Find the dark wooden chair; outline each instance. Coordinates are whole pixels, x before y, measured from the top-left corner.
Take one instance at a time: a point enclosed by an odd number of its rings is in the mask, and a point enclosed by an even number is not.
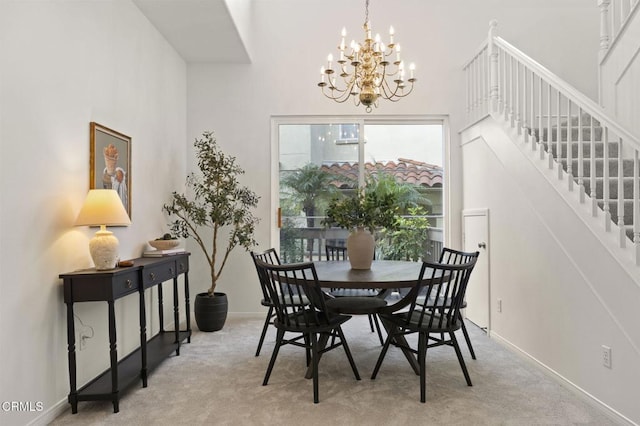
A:
[[[471,262],[472,259],[477,259],[479,255],[479,252],[464,252],[444,247],[442,251],[438,262],[446,264],[462,264]],[[460,316],[461,327],[466,343],[471,355],[472,359],[476,360],[476,356],[462,316]],[[465,309],[467,306],[466,298],[462,303],[460,309]]]
[[[273,324],[273,320],[275,316],[274,308],[274,304],[267,289],[261,279],[260,282],[263,295],[261,302],[263,306],[268,307],[268,310],[260,337],[255,356],[259,356],[266,334],[268,327]],[[258,253],[252,251],[251,255],[255,265],[257,259],[269,264],[281,264],[277,252],[273,247],[268,250]],[[293,298],[288,300],[292,305],[301,308],[308,305],[309,303],[306,297],[302,297],[299,304],[297,299]],[[285,301],[283,298],[283,304]]]
[[[418,356],[420,383],[420,401],[424,403],[426,399],[426,354],[428,348],[443,345],[453,346],[468,386],[472,386],[470,378],[454,332],[461,328],[460,311],[469,277],[477,259],[477,256],[468,263],[457,265],[423,262],[417,283],[405,297],[395,304],[380,309],[379,314],[382,320],[389,325],[388,335],[370,379],[375,380],[390,345],[400,346]],[[418,333],[418,348],[414,349],[407,344],[399,344],[405,336]],[[426,300],[430,300],[429,306],[420,305],[418,295],[424,295]]]
[[[337,313],[350,314],[367,314],[369,321],[371,332],[377,332],[381,344],[385,343],[384,342],[379,321],[376,313],[377,309],[387,304],[384,298],[385,292],[381,293],[378,289],[356,289],[332,288],[329,293],[332,296],[340,299],[329,302],[329,308],[334,309]],[[347,251],[345,246],[326,244],[325,247],[326,259],[332,261],[348,261]]]
[[[257,258],[255,262],[259,277],[274,303],[274,308],[276,315],[274,322],[277,332],[276,344],[271,357],[264,380],[262,385],[267,385],[275,363],[280,347],[289,344],[305,348],[307,356],[307,367],[311,364],[313,383],[314,404],[319,402],[318,365],[321,354],[341,346],[343,347],[356,379],[361,380],[341,327],[351,316],[328,313],[325,303],[325,295],[319,284],[314,264],[311,262],[283,265],[268,264]],[[304,302],[303,296],[310,302],[304,309],[298,309]],[[282,303],[283,300],[296,300],[299,304]],[[295,337],[285,339],[285,333],[295,333]],[[331,337],[332,343],[327,345]]]

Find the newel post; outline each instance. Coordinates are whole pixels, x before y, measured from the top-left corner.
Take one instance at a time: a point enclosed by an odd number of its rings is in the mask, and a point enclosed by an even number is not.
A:
[[[490,108],[491,112],[497,112],[498,108],[499,89],[498,82],[498,50],[494,42],[494,37],[496,36],[497,20],[491,20],[489,25],[488,44],[489,68],[489,86]]]
[[[598,6],[600,9],[600,49],[599,53],[601,58],[606,52],[609,48],[610,39],[609,18],[609,10],[610,0],[598,0]]]

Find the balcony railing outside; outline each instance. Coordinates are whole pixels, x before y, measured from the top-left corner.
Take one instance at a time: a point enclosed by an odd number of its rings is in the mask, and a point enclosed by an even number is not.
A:
[[[339,228],[311,227],[304,226],[308,217],[283,217],[283,224],[290,224],[280,229],[280,258],[284,263],[306,261],[326,260],[325,247],[327,243],[340,245],[345,244],[349,234],[348,230]],[[428,237],[425,247],[425,251],[423,259],[433,261],[438,259],[443,246],[443,227],[429,227],[428,232]],[[444,216],[428,215],[427,217],[431,223],[441,224]],[[317,224],[325,217],[315,217]],[[376,258],[381,259],[380,255],[376,252]]]

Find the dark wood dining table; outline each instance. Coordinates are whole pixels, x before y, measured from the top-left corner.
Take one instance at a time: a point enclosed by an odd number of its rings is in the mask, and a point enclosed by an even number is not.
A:
[[[364,288],[389,289],[402,288],[410,288],[416,285],[423,262],[387,260],[374,260],[370,270],[359,270],[351,269],[349,261],[318,261],[314,262],[319,284],[324,288],[349,288],[353,289]],[[406,339],[404,342],[397,342],[416,374],[419,374],[419,365],[413,353],[407,347]],[[381,318],[383,325],[388,332],[392,326]],[[310,377],[309,371],[306,376]]]
[[[349,261],[318,261],[314,262],[319,282],[322,287],[335,288],[349,288],[353,289],[364,288],[370,288],[387,289],[412,287],[416,284],[422,264],[421,262],[417,262],[390,260],[374,260],[370,269],[366,270],[361,270],[351,269]]]

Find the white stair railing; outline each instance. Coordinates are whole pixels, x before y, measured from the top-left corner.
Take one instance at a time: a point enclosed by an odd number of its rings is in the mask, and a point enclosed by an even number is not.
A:
[[[598,0],[598,6],[600,10],[600,55],[602,59],[608,50],[615,42],[626,26],[633,14],[640,10],[640,0]]]
[[[587,202],[586,195],[590,197],[592,216],[602,216],[604,228],[609,232],[614,221],[620,247],[625,248],[628,242],[633,242],[634,262],[640,266],[640,142],[630,133],[608,116],[600,106],[566,82],[501,38],[496,36],[497,21],[491,21],[488,40],[479,48],[473,58],[465,64],[468,123],[472,124],[488,115],[504,117],[543,159],[548,156],[548,168],[557,170],[558,179],[567,181],[568,191],[579,190],[581,203]],[[625,181],[632,181],[625,198]]]

